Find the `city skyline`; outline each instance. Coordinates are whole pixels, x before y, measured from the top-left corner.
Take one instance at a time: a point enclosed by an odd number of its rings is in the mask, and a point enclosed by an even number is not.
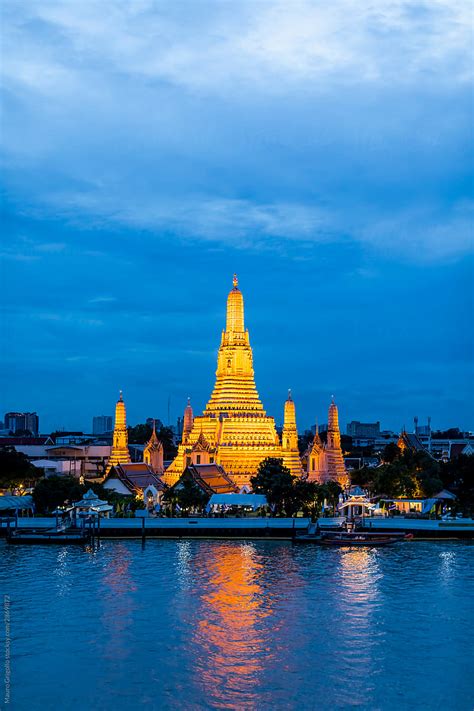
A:
[[[327,404],[334,393],[343,421],[379,419],[389,430],[430,414],[434,427],[473,429],[473,305],[471,67],[466,10],[458,2],[424,6],[379,2],[377,11],[343,2],[325,9],[308,2],[289,4],[240,3],[236,9],[221,3],[177,3],[162,13],[154,3],[113,4],[108,18],[101,4],[6,3],[3,41],[4,107],[3,234],[3,368],[0,380],[3,410],[37,410],[45,428],[83,429],[94,414],[109,411],[123,388],[133,423],[160,412],[166,421],[170,396],[173,423],[190,397],[201,410],[214,377],[218,335],[224,324],[223,300],[232,272],[237,272],[245,293],[259,392],[270,414],[280,423],[287,389],[293,389],[300,429],[325,418]]]

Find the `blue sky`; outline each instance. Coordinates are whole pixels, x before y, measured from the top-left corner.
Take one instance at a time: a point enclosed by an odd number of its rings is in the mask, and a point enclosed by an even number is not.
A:
[[[245,300],[258,388],[267,410],[280,422],[288,386],[293,389],[300,429],[325,420],[330,396],[335,393],[342,421],[380,419],[383,427],[395,428],[431,414],[435,428],[456,425],[473,430],[473,343],[472,46],[469,35],[469,3],[456,0],[414,1],[256,2],[52,1],[3,1],[2,85],[2,359],[0,408],[38,410],[43,431],[59,426],[89,429],[92,415],[112,413],[119,388],[123,387],[130,423],[154,416],[166,420],[168,397],[174,422],[190,394],[196,410],[203,408],[213,385],[216,356],[233,271],[237,271]]]

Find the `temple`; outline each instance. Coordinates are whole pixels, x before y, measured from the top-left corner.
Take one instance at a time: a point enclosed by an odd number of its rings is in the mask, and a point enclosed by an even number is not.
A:
[[[321,442],[317,426],[314,439],[305,453],[307,480],[316,482],[322,484],[330,480],[336,481],[345,489],[350,483],[349,477],[346,470],[341,447],[341,439],[338,418],[338,408],[333,399],[329,407],[328,420],[327,441],[325,445]]]
[[[122,463],[126,463],[130,462],[130,456],[128,448],[128,434],[126,420],[126,410],[122,392],[120,391],[119,399],[116,404],[113,438],[111,454],[107,463],[106,474],[108,474],[112,466]]]
[[[153,421],[153,430],[150,438],[143,451],[143,462],[151,466],[154,473],[160,475],[163,473],[163,446],[157,436],[156,432],[155,421]]]
[[[239,487],[248,486],[260,463],[267,457],[280,458],[295,476],[302,476],[301,462],[298,453],[298,438],[296,426],[295,406],[290,394],[285,406],[284,425],[281,442],[276,430],[274,418],[268,416],[258,395],[254,375],[252,350],[244,320],[244,302],[242,293],[238,287],[237,278],[234,274],[233,287],[228,296],[226,326],[222,334],[218,355],[215,386],[202,416],[194,417],[189,400],[184,415],[183,437],[175,459],[165,472],[164,479],[168,485],[174,485],[188,465],[219,464]]]

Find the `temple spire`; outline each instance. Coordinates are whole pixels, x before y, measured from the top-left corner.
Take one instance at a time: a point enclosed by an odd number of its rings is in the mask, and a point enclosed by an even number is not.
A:
[[[238,280],[236,275],[234,273],[233,280],[233,287],[228,296],[227,305],[226,333],[230,335],[244,333],[244,304],[242,294],[238,287]]]
[[[291,391],[290,389],[288,392],[288,397],[285,403],[284,410],[284,422],[282,434],[282,444],[285,450],[294,450],[298,448],[298,438],[296,424],[296,417],[295,404],[292,398]]]
[[[120,391],[119,398],[116,404],[115,415],[112,449],[107,465],[106,472],[110,471],[111,467],[120,463],[127,463],[131,460],[128,448],[128,433],[126,419],[126,409],[121,389]]]
[[[188,397],[187,404],[184,412],[182,440],[184,443],[187,442],[189,435],[192,431],[194,419],[191,403],[190,397]]]

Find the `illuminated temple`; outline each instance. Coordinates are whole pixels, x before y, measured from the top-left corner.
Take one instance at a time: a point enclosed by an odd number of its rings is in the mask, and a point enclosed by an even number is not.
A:
[[[128,448],[128,433],[126,421],[126,410],[122,392],[120,391],[119,399],[116,404],[113,437],[111,454],[107,464],[106,475],[114,465],[130,462],[130,456]]]
[[[320,438],[317,426],[314,440],[309,446],[305,453],[304,458],[306,462],[306,470],[307,480],[322,484],[328,481],[336,481],[344,488],[351,484],[346,470],[341,447],[341,441],[338,417],[338,408],[333,399],[329,407],[328,418],[327,443],[323,444]]]
[[[250,484],[250,479],[256,472],[261,461],[268,457],[282,458],[284,463],[295,476],[302,476],[302,468],[298,450],[298,438],[296,425],[295,406],[290,394],[285,404],[284,423],[281,442],[276,430],[274,418],[268,416],[259,397],[255,384],[252,349],[244,322],[244,301],[235,275],[232,287],[227,300],[226,327],[222,334],[218,355],[215,386],[203,414],[194,418],[190,403],[185,410],[183,435],[177,456],[164,474],[164,481],[171,486],[175,483],[188,465],[220,464],[240,488]]]

